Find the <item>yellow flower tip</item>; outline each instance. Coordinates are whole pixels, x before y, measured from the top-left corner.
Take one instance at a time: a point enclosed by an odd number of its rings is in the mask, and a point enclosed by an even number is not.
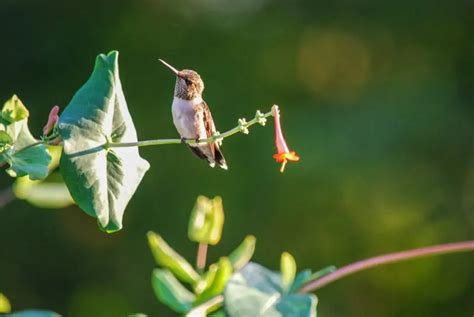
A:
[[[273,157],[278,163],[282,163],[282,165],[280,169],[280,172],[284,172],[286,165],[288,161],[292,161],[295,162],[300,160],[300,157],[293,151],[289,152],[279,153],[273,155]]]
[[[299,161],[300,159],[300,157],[293,151],[289,152],[279,153],[273,155],[273,157],[278,163],[282,163],[285,161]]]

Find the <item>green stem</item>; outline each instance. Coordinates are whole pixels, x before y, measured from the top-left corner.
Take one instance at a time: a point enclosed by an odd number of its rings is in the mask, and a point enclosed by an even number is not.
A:
[[[466,241],[432,246],[382,255],[359,261],[340,268],[333,272],[311,281],[301,287],[299,291],[301,293],[306,293],[315,291],[325,286],[349,275],[365,270],[378,266],[407,260],[422,257],[460,252],[473,251],[474,249],[474,240],[470,241]]]
[[[183,143],[190,144],[203,144],[215,142],[224,139],[233,135],[240,132],[245,132],[250,127],[258,123],[262,124],[261,120],[266,118],[272,116],[272,111],[259,115],[258,111],[256,115],[252,120],[244,123],[239,123],[239,125],[221,134],[215,135],[205,139],[193,140],[195,139],[162,139],[146,140],[134,142],[114,143],[110,143],[105,146],[106,148],[121,147],[139,147],[160,145],[171,144],[179,144]]]
[[[43,144],[47,144],[47,141],[39,140],[41,141],[38,141],[34,143],[32,143],[16,151],[16,153],[18,153],[25,150],[35,146]]]

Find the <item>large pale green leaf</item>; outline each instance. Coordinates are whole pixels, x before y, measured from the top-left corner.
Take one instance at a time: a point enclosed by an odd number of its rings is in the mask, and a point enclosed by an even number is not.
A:
[[[11,166],[6,172],[13,177],[19,177],[28,175],[33,180],[44,179],[48,174],[48,165],[51,159],[44,144],[36,144],[38,141],[32,135],[28,127],[28,112],[26,108],[17,96],[13,96],[10,100],[6,102],[2,110],[2,117],[4,120],[0,126],[0,130],[5,132],[10,136],[12,145],[0,154],[0,157]]]
[[[225,309],[229,317],[244,317],[251,316],[258,317],[262,316],[267,317],[315,317],[317,300],[316,296],[311,294],[283,294],[281,275],[271,271],[257,264],[251,262],[242,269],[233,275],[229,281],[225,290]]]
[[[176,312],[184,314],[191,310],[195,297],[195,296],[180,283],[168,269],[155,269],[152,274],[152,285],[155,293],[158,299]]]
[[[60,116],[58,127],[63,140],[64,148],[60,163],[61,172],[72,196],[78,205],[88,214],[97,218],[101,227],[108,232],[121,230],[124,211],[129,201],[135,192],[149,166],[148,162],[140,157],[137,147],[117,148],[107,148],[106,143],[133,142],[137,141],[137,134],[124,97],[119,77],[118,58],[118,52],[114,51],[107,55],[101,54],[97,57],[94,69],[89,79],[79,90]]]

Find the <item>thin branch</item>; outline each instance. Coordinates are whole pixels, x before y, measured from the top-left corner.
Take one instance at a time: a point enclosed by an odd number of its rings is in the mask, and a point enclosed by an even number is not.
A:
[[[460,252],[473,251],[474,249],[474,240],[470,241],[466,241],[439,245],[415,249],[378,256],[360,261],[344,266],[337,270],[318,279],[311,281],[304,285],[299,291],[301,293],[306,293],[315,291],[329,284],[349,275],[365,270],[378,266],[407,260],[422,257]]]
[[[26,146],[17,150],[15,153],[16,154],[20,152],[30,148],[33,147],[43,144],[46,144],[46,142],[41,140],[39,141],[37,141]]]
[[[201,139],[197,140],[191,139],[164,139],[146,140],[134,142],[116,143],[108,143],[103,146],[107,148],[120,147],[139,147],[159,145],[172,144],[180,144],[184,143],[189,144],[203,144],[210,143],[222,140],[237,133],[242,132],[246,134],[248,133],[248,128],[258,123],[264,126],[266,118],[272,116],[272,111],[263,114],[258,111],[255,116],[252,120],[247,122],[243,119],[239,119],[239,124],[235,127],[223,133],[214,135],[206,139]]]

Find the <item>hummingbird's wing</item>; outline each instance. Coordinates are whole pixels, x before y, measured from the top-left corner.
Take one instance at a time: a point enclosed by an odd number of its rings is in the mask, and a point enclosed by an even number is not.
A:
[[[212,137],[216,131],[215,125],[209,108],[206,102],[204,101],[198,105],[196,110],[195,121],[196,134],[201,139]],[[202,158],[206,158],[211,165],[215,161],[221,168],[228,169],[223,155],[218,145],[214,142],[203,145],[201,145],[192,149],[195,154]]]
[[[203,108],[204,118],[206,129],[207,137],[210,137],[215,134],[216,130],[214,122],[211,113],[207,104],[203,101]],[[224,157],[222,153],[218,144],[216,143],[211,143],[211,151],[212,151],[214,155],[214,159],[221,168],[226,169],[228,168]]]
[[[204,100],[202,103],[202,109],[204,125],[206,133],[206,138],[212,137],[212,135],[216,132],[215,127],[213,119],[209,108],[206,102]],[[213,152],[214,154],[215,148],[215,143],[210,143],[212,153]]]

